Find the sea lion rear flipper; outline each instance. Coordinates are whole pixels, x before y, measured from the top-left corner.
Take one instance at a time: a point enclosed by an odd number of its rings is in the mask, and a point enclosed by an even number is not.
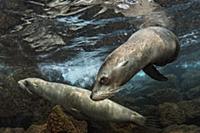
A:
[[[147,65],[147,66],[143,68],[143,70],[147,75],[156,80],[161,81],[165,81],[169,79],[163,75],[152,65]]]

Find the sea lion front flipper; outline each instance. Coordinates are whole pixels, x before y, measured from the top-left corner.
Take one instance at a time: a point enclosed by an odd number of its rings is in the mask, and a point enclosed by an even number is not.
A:
[[[143,68],[143,70],[147,75],[156,80],[161,81],[165,81],[169,79],[163,75],[152,65],[147,65],[147,66]]]

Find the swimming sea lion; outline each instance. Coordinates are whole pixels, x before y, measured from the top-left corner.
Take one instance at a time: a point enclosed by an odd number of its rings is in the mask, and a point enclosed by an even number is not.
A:
[[[63,106],[66,110],[68,112],[77,118],[95,121],[99,121],[118,122],[132,122],[136,124],[141,125],[143,126],[145,122],[145,117],[144,117],[136,112],[129,109],[110,100],[105,100],[97,102],[94,101],[90,99],[90,97],[91,91],[84,89],[72,86],[62,84],[58,83],[48,82],[41,79],[35,78],[29,78],[22,80],[18,81],[19,85],[21,88],[25,89],[31,93],[35,93],[44,98],[52,102]]]
[[[158,72],[154,65],[163,66],[174,61],[177,57],[179,52],[179,42],[176,36],[169,30],[165,28],[159,27],[153,26],[155,27],[149,27],[138,31],[133,34],[126,42],[116,49],[110,54],[108,55],[103,64],[98,72],[91,96],[91,99],[96,100],[102,100],[111,96],[119,90],[120,86],[124,85],[128,81],[138,72],[142,70],[148,75],[152,78],[156,80],[163,81],[167,80],[167,78]]]

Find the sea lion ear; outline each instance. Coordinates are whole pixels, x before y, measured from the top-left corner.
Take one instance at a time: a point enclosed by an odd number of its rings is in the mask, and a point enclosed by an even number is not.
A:
[[[128,64],[128,60],[125,60],[121,62],[115,67],[118,68],[128,65],[126,64]]]

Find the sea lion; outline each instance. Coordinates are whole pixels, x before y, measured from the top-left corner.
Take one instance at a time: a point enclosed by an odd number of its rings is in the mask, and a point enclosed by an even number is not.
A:
[[[91,91],[84,89],[68,85],[66,85],[59,83],[48,82],[41,79],[35,78],[29,78],[18,81],[19,86],[24,89],[25,89],[31,93],[35,93],[44,98],[54,103],[61,105],[65,108],[67,112],[71,114],[75,117],[79,119],[83,119],[95,121],[119,122],[132,122],[139,125],[143,126],[145,122],[145,117],[144,117],[138,113],[127,108],[112,101],[107,99],[102,101],[96,102],[90,99],[90,97]]]
[[[142,70],[153,79],[161,81],[165,81],[168,79],[160,73],[155,67],[154,65],[163,66],[174,61],[177,57],[179,52],[179,42],[176,36],[169,30],[165,28],[153,26],[146,28],[142,29],[136,32],[123,44],[117,48],[110,54],[106,58],[104,62],[100,68],[98,72],[94,86],[92,90],[91,99],[96,100],[102,100],[110,97],[120,90],[120,86],[124,85],[127,82],[137,73]]]

